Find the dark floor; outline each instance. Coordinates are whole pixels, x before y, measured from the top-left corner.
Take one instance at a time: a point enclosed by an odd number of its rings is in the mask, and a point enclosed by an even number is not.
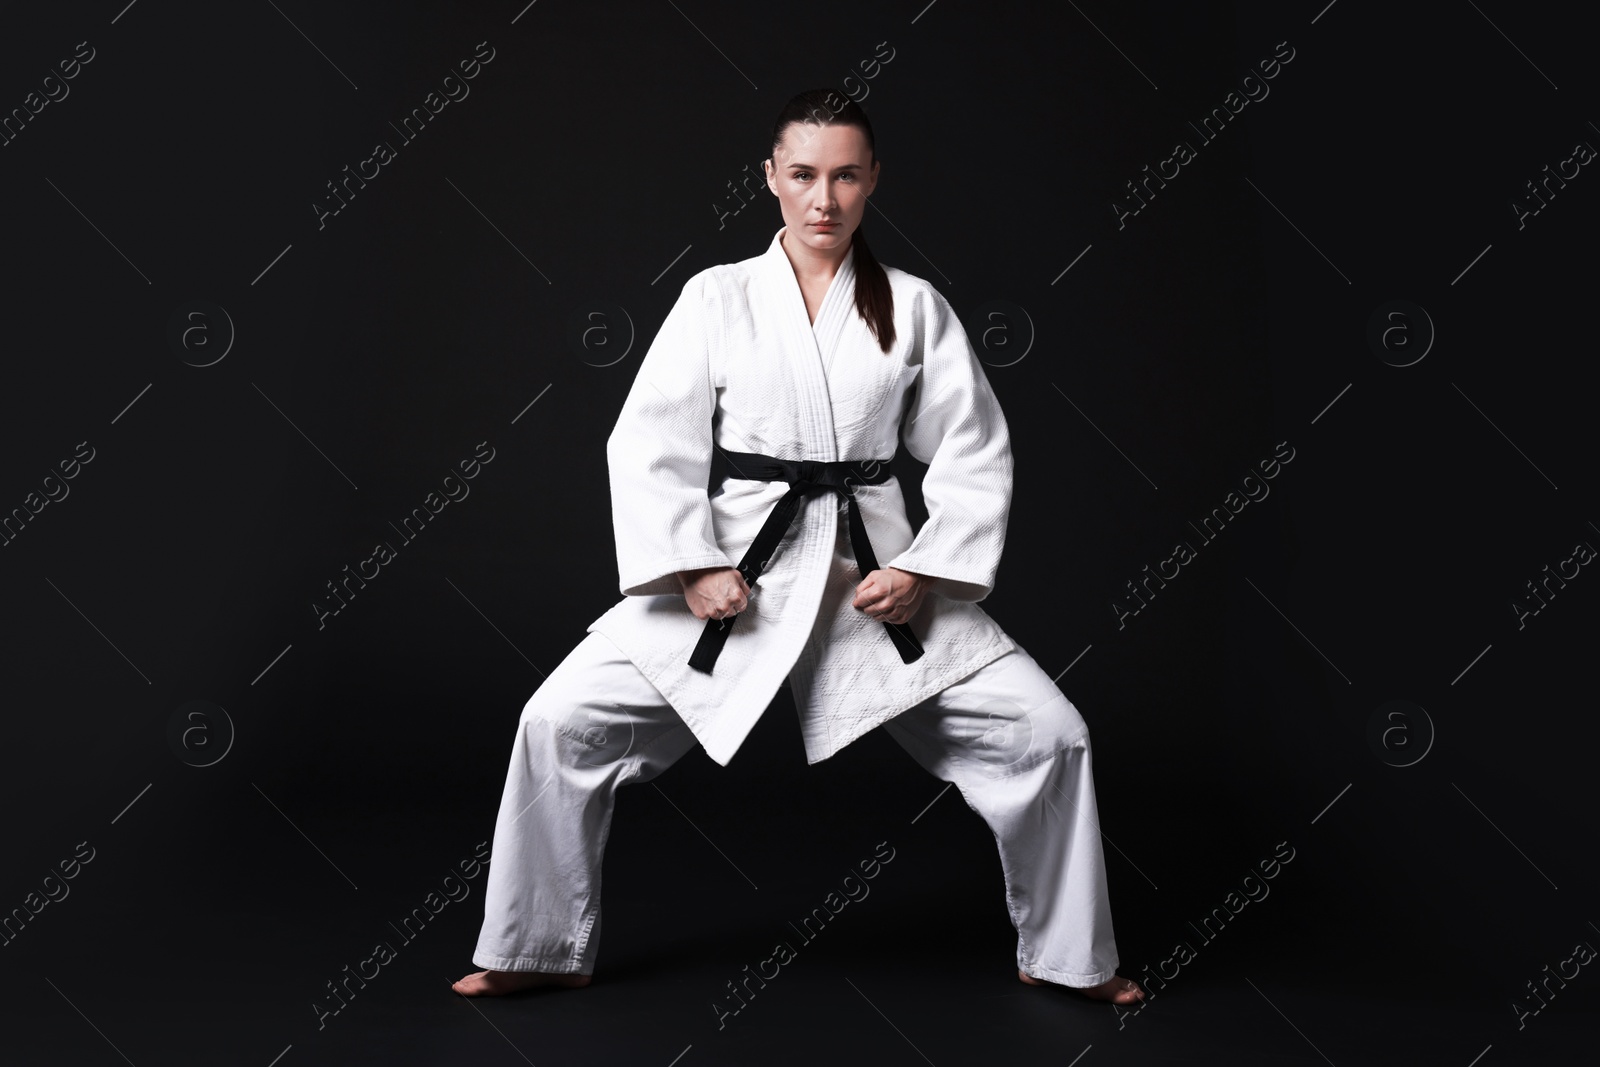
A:
[[[1199,806],[1141,809],[1148,796],[1100,773],[1121,973],[1146,981],[1154,995],[1137,1014],[1019,982],[992,839],[980,819],[877,732],[817,767],[797,766],[798,736],[780,700],[730,767],[718,768],[696,750],[652,785],[629,786],[620,796],[606,867],[605,925],[595,983],[588,988],[467,1000],[448,987],[467,972],[482,912],[480,871],[469,895],[402,933],[398,926],[491,831],[492,788],[452,810],[422,809],[416,787],[398,804],[347,797],[348,817],[322,820],[314,847],[273,812],[243,775],[200,807],[159,787],[104,834],[66,899],[48,906],[5,949],[6,1063],[251,1063],[321,1064],[592,1063],[596,1064],[1057,1063],[1485,1064],[1590,1062],[1600,1001],[1580,974],[1520,1027],[1510,1004],[1519,986],[1600,933],[1546,909],[1559,895],[1488,827],[1461,823],[1487,862],[1467,885],[1446,847],[1419,843],[1412,858],[1376,872],[1355,863],[1362,849],[1384,848],[1368,782],[1329,785],[1320,797],[1285,795],[1275,813],[1218,790],[1216,807],[1237,817],[1207,832]],[[866,895],[805,941],[791,927],[883,842],[894,851]],[[1294,856],[1209,942],[1192,926],[1283,841]],[[770,956],[778,940],[790,943],[795,956],[739,1006],[727,989]],[[382,941],[395,953],[363,987],[347,977]],[[346,978],[342,1008],[325,983]],[[1172,957],[1180,940],[1194,953],[1183,964]],[[158,834],[138,820],[175,822]]]

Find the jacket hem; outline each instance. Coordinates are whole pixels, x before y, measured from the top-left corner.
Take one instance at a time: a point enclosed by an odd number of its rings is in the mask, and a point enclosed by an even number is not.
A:
[[[961,663],[913,693],[906,703],[880,719],[847,734],[835,742],[830,730],[829,744],[813,753],[808,744],[807,763],[813,765],[831,757],[865,734],[968,676],[1007,653],[1017,648],[1016,641],[1001,631],[999,637],[989,643],[972,658]]]

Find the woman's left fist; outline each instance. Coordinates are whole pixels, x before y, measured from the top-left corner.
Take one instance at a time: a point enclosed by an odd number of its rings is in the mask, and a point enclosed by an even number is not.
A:
[[[935,580],[931,577],[888,567],[871,571],[857,587],[852,605],[873,619],[891,623],[904,623],[918,611],[927,589]]]

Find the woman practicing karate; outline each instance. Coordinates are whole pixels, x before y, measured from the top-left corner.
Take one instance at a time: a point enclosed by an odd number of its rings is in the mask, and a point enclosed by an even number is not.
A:
[[[977,604],[993,589],[1010,507],[1013,467],[1006,421],[955,312],[929,282],[876,261],[859,227],[879,172],[871,126],[860,106],[826,89],[799,94],[780,112],[764,174],[785,221],[763,255],[703,270],[689,279],[645,356],[606,447],[622,600],[600,617],[523,708],[495,829],[474,973],[452,984],[461,995],[501,994],[538,985],[585,986],[592,980],[600,933],[600,875],[617,787],[654,778],[698,744],[725,766],[788,676],[799,714],[808,763],[821,761],[878,724],[938,779],[952,783],[995,833],[1018,947],[1019,979],[1125,1005],[1145,998],[1137,983],[1119,978],[1085,721],[1049,677]],[[914,537],[891,463],[899,440],[927,468],[922,488],[928,519]]]

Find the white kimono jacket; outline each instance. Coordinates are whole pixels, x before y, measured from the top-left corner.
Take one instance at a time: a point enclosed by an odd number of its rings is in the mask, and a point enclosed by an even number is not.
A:
[[[606,448],[622,600],[588,626],[613,641],[668,700],[712,759],[726,766],[788,674],[799,715],[808,763],[815,763],[1017,646],[977,604],[993,588],[1008,521],[1013,469],[1006,421],[955,312],[929,282],[888,266],[897,339],[886,354],[854,307],[854,248],[841,263],[812,325],[792,266],[780,244],[781,228],[764,255],[703,270],[688,280],[642,362]],[[914,663],[903,662],[883,624],[850,605],[861,575],[851,553],[843,498],[829,491],[802,498],[796,519],[754,586],[710,675],[687,666],[706,623],[692,615],[675,574],[681,570],[736,566],[788,483],[729,478],[713,496],[706,487],[713,447],[792,460],[884,460],[893,456],[902,430],[908,452],[928,467],[922,488],[929,518],[913,538],[898,479],[854,490],[878,564],[936,577],[909,624],[926,651]]]

